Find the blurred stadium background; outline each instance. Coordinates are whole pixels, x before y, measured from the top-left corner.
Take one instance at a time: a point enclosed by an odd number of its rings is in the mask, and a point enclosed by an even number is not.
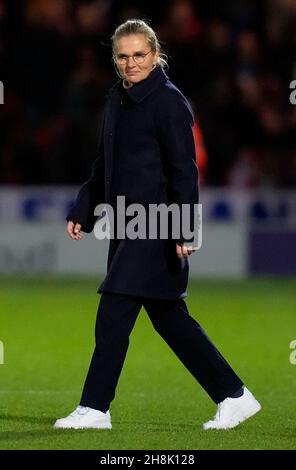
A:
[[[0,272],[104,273],[105,263],[101,261],[106,246],[91,239],[75,249],[64,236],[64,218],[80,184],[86,179],[95,156],[105,93],[117,78],[111,62],[110,37],[116,25],[128,18],[135,17],[148,18],[159,34],[170,60],[169,76],[192,102],[196,114],[195,137],[202,184],[201,200],[204,205],[204,230],[203,249],[192,261],[192,273],[196,275],[220,275],[243,276],[251,274],[296,274],[295,230],[296,218],[295,190],[296,182],[296,107],[290,103],[290,83],[296,76],[295,48],[296,3],[288,0],[272,0],[257,2],[242,0],[195,2],[184,0],[155,2],[55,0],[0,1],[1,44],[0,49],[1,78],[5,97],[0,116],[0,212],[1,224],[0,247]]]
[[[289,362],[289,343],[295,338],[296,212],[296,105],[292,103],[290,83],[296,78],[296,0],[230,0],[220,1],[165,0],[158,2],[103,0],[0,0],[0,80],[3,84],[4,101],[0,108],[0,339],[4,345],[4,364],[0,365],[0,419],[5,423],[0,448],[113,448],[295,448],[290,417],[296,371]],[[65,216],[95,157],[105,93],[117,78],[111,62],[110,37],[116,26],[126,19],[136,17],[148,19],[156,30],[169,57],[169,76],[191,101],[196,117],[194,130],[198,162],[201,175],[201,201],[203,205],[203,245],[201,250],[190,258],[191,277],[188,302],[192,312],[204,325],[261,399],[266,398],[266,414],[236,433],[234,437],[205,437],[194,430],[202,416],[213,411],[206,398],[183,369],[177,368],[175,360],[150,330],[144,316],[137,324],[115,406],[119,432],[96,441],[95,434],[62,435],[48,430],[51,422],[76,404],[93,345],[92,329],[97,301],[96,288],[105,272],[108,241],[99,242],[90,234],[77,244],[65,235]],[[147,370],[150,384],[147,389],[140,384],[138,364],[148,353],[155,356]],[[182,396],[192,422],[184,426],[183,410],[174,408]],[[138,407],[144,412],[132,433]],[[284,407],[279,411],[276,398],[285,395]],[[32,398],[36,407],[32,415]]]

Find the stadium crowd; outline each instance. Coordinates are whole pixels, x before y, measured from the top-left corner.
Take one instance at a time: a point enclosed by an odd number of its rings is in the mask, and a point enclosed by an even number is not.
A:
[[[0,106],[0,185],[53,184],[80,184],[87,176],[96,153],[96,147],[106,91],[117,79],[111,59],[111,34],[115,27],[126,19],[137,17],[150,20],[160,37],[164,52],[168,55],[170,68],[166,73],[191,101],[197,120],[196,132],[197,154],[201,169],[203,183],[210,186],[253,187],[275,187],[290,188],[296,186],[296,106],[290,103],[290,82],[296,78],[296,2],[292,0],[232,0],[218,1],[164,0],[157,2],[103,0],[0,0],[0,79],[4,85],[4,104]]]

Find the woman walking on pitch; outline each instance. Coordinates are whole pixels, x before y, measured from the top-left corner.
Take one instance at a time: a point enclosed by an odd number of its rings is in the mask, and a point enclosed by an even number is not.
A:
[[[218,406],[215,417],[203,425],[204,429],[226,429],[234,427],[260,410],[260,405],[206,335],[202,328],[189,314],[185,301],[188,278],[188,258],[194,250],[193,246],[184,243],[184,239],[132,239],[116,237],[110,241],[106,276],[98,291],[101,295],[95,329],[96,344],[79,406],[69,416],[56,420],[55,428],[112,428],[109,406],[113,399],[128,347],[130,335],[141,307],[145,308],[155,329]],[[91,176],[81,189],[74,205],[68,215],[67,232],[74,241],[82,238],[81,232],[92,232],[95,222],[94,209],[98,204],[108,203],[116,209],[117,196],[125,196],[127,204],[139,203],[146,207],[152,204],[187,204],[191,207],[198,202],[198,174],[192,130],[193,118],[191,107],[182,93],[169,79],[165,72],[166,63],[154,30],[143,20],[127,20],[116,29],[112,38],[114,64],[121,78],[110,90],[106,105],[98,156],[93,165]]]

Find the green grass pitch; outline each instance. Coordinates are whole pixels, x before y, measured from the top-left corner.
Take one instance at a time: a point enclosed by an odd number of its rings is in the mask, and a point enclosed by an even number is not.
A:
[[[99,279],[62,279],[40,278],[18,279],[0,278],[0,339],[4,345],[4,364],[0,364],[0,449],[146,449],[180,449],[296,449],[295,401],[296,367],[289,362],[291,340],[296,339],[296,280],[266,278],[241,281],[223,280],[190,280],[187,302],[191,315],[197,319],[217,346],[264,407],[260,413],[235,429],[227,431],[202,431],[202,423],[215,415],[215,405],[154,330],[143,309],[134,328],[126,361],[119,383],[116,397],[111,407],[113,430],[53,430],[54,420],[71,412],[78,403],[94,344],[93,332],[98,300],[96,289]]]

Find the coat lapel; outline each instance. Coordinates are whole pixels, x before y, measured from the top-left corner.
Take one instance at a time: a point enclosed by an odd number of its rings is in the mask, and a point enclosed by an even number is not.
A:
[[[105,119],[104,142],[105,163],[106,175],[105,173],[106,195],[106,200],[109,201],[110,199],[110,190],[112,175],[114,159],[114,143],[116,123],[119,115],[120,105],[120,97],[118,88],[119,82],[110,90],[109,96],[107,101]]]

